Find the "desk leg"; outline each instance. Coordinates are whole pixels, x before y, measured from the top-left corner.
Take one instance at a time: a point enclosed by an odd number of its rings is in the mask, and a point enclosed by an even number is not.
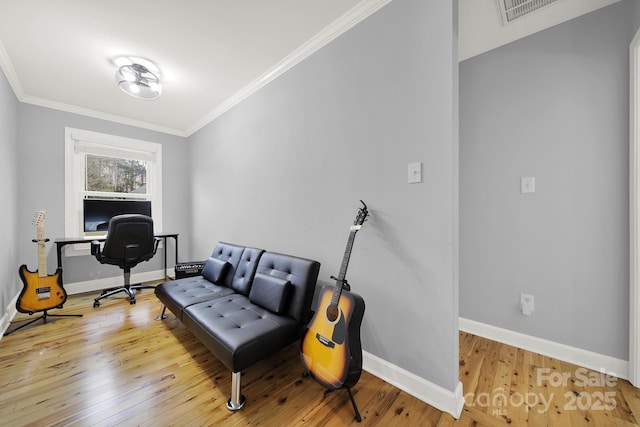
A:
[[[167,253],[168,249],[167,242],[167,236],[163,237],[164,242],[164,252],[163,271],[165,278],[165,279],[169,279],[168,275],[167,274]]]
[[[62,246],[64,245],[59,242],[56,242],[56,246],[57,262],[57,266],[60,270],[62,267]]]
[[[56,242],[56,246],[57,264],[58,271],[60,271],[60,279],[62,283],[64,283],[62,265],[62,248],[65,244],[60,242]]]
[[[175,243],[175,265],[179,264],[178,263],[178,236],[177,233],[174,237]]]
[[[179,264],[178,263],[178,237],[179,236],[176,235],[172,236],[163,236],[164,246],[164,256],[163,261],[165,279],[170,280],[175,280],[175,278],[171,278],[167,273],[167,253],[168,249],[167,242],[167,238],[170,237],[174,239],[175,243],[175,265]]]

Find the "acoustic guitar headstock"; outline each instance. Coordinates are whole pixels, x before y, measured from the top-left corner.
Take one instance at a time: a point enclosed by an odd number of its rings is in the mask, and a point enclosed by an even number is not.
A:
[[[360,201],[363,205],[358,211],[356,217],[352,226],[351,227],[351,231],[358,231],[366,220],[369,213],[368,212],[367,206],[361,199]]]

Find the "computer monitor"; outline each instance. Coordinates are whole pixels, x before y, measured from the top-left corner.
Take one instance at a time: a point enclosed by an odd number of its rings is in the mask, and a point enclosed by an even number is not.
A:
[[[107,231],[109,220],[114,216],[122,214],[141,214],[151,216],[151,201],[145,200],[125,200],[103,199],[84,199],[83,203],[84,219],[84,233],[93,232]]]

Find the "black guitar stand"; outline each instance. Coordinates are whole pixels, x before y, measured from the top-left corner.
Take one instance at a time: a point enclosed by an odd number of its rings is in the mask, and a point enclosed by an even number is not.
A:
[[[342,387],[347,390],[350,399],[355,413],[355,420],[360,423],[362,419],[356,403],[353,394],[352,389],[349,387]],[[329,389],[326,389],[324,393],[325,398],[328,394],[336,390]]]
[[[42,319],[45,324],[48,317],[82,317],[82,314],[49,314],[48,310],[43,310],[42,315],[23,324],[10,331],[5,332],[2,336],[7,336],[18,330],[31,324],[37,321]],[[36,312],[29,312],[28,315],[32,315]],[[63,308],[61,306],[54,308]]]
[[[354,398],[352,390],[350,387],[343,387],[340,389],[346,389],[348,393],[351,402],[355,413],[355,417],[354,417],[357,422],[361,422],[362,418]],[[338,389],[325,389],[324,394],[323,392],[323,397],[325,397],[329,394]],[[308,372],[304,372],[302,376],[305,378],[307,377],[311,377],[311,376]]]

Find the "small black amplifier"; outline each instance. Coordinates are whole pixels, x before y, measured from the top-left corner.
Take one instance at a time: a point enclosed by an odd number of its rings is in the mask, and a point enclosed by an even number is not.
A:
[[[204,268],[205,262],[203,261],[195,261],[191,262],[179,263],[175,265],[175,275],[176,279],[201,275],[202,269]]]

